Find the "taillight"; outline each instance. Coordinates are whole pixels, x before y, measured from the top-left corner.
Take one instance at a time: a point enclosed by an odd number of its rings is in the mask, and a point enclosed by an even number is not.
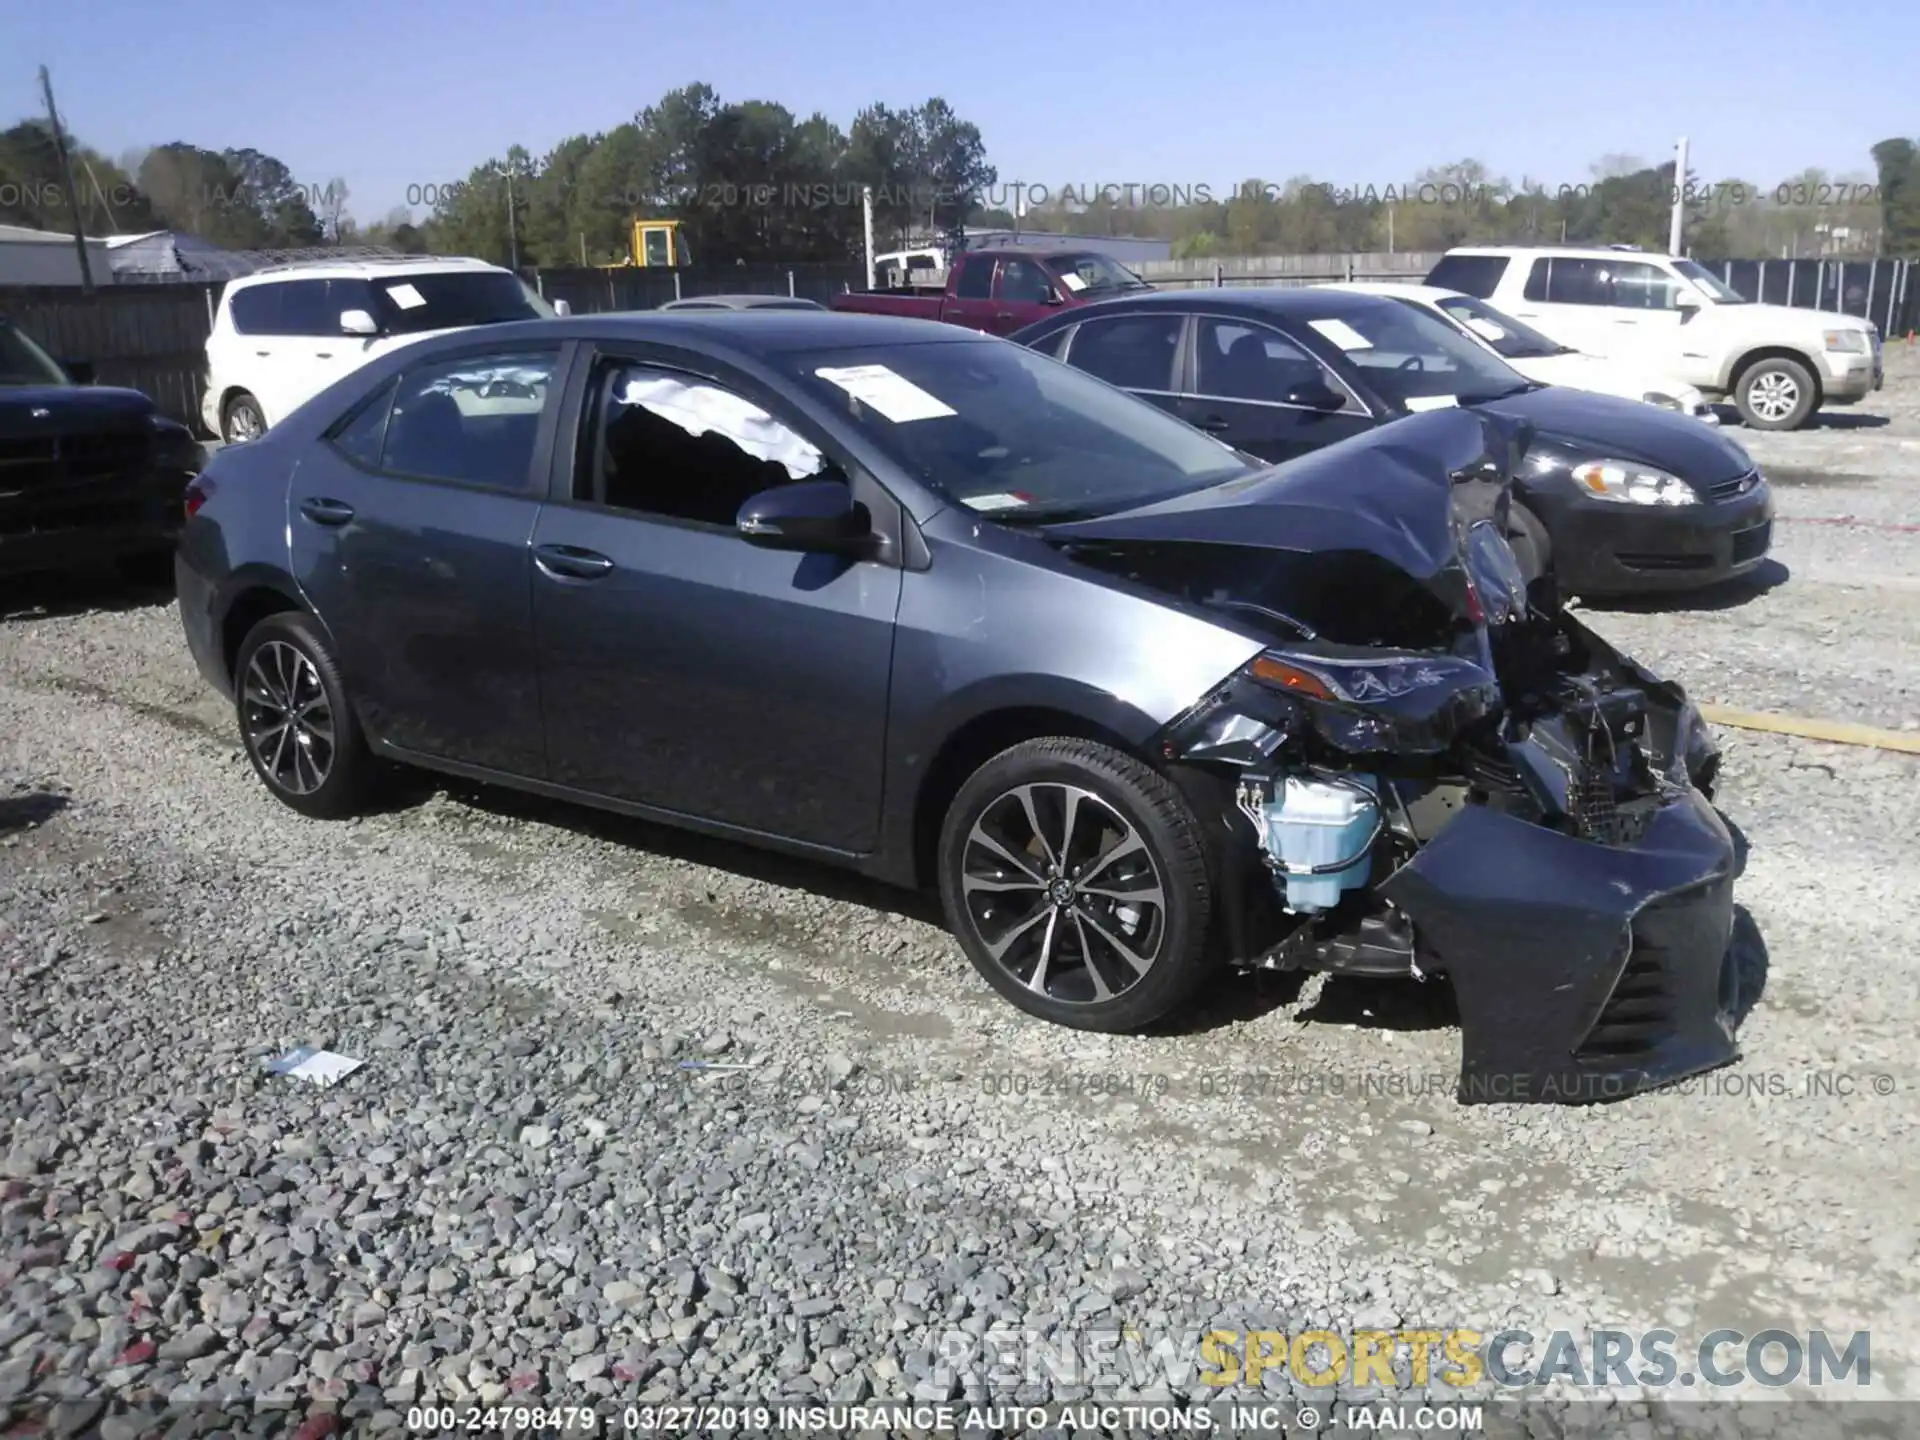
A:
[[[214,492],[210,481],[200,479],[192,482],[186,488],[184,498],[184,507],[186,518],[193,518]]]

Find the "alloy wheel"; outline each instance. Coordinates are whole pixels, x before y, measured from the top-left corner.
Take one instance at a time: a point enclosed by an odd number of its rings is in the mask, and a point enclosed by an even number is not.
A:
[[[1792,414],[1800,399],[1799,384],[1789,375],[1774,371],[1758,376],[1751,384],[1748,391],[1749,407],[1760,417],[1771,422],[1783,420]]]
[[[260,769],[277,786],[291,794],[309,795],[326,783],[335,759],[334,715],[318,670],[309,656],[287,641],[269,640],[254,651],[247,668],[244,687],[243,728],[246,743]]]
[[[1140,832],[1113,805],[1088,789],[1062,782],[1039,782],[1012,787],[984,808],[967,835],[961,858],[960,890],[965,910],[987,955],[1029,990],[1059,1003],[1096,1004],[1111,1001],[1146,977],[1161,953],[1167,932],[1167,894],[1158,865]]]
[[[233,406],[228,417],[229,438],[234,444],[259,438],[264,432],[265,426],[259,411],[251,405],[243,403]]]

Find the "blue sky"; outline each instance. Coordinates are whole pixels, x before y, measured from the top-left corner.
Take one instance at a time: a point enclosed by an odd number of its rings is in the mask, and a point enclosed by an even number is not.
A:
[[[1701,180],[1750,179],[1770,185],[1809,166],[1871,174],[1868,147],[1889,135],[1920,135],[1912,62],[1920,47],[1920,4],[1875,0],[1846,7],[1765,0],[1584,4],[1391,0],[1212,0],[1200,6],[1059,0],[1040,5],[843,0],[333,0],[329,4],[0,0],[0,124],[38,108],[35,65],[50,65],[64,117],[84,140],[110,155],[168,140],[265,150],[316,190],[337,174],[349,182],[349,211],[367,221],[519,142],[537,155],[566,135],[615,126],[674,86],[705,79],[726,99],[766,98],[846,124],[869,101],[908,105],[938,93],[980,127],[1003,183],[1213,186],[1310,173],[1336,186],[1401,185],[1421,167],[1474,156],[1505,177],[1579,184],[1603,153],[1663,160],[1684,133]]]

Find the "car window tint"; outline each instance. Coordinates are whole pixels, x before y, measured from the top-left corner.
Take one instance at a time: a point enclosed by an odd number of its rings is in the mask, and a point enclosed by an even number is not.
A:
[[[1047,275],[1037,263],[1025,259],[1011,258],[1001,262],[1001,298],[1006,301],[1024,303],[1044,303],[1051,292]]]
[[[1664,310],[1673,308],[1673,297],[1678,285],[1676,278],[1657,265],[1640,262],[1610,262],[1609,267],[1613,292],[1612,303],[1626,308]]]
[[[278,284],[259,284],[235,290],[228,312],[234,329],[240,334],[267,335],[278,333],[280,298],[285,286]]]
[[[398,382],[391,379],[372,396],[365,399],[332,427],[327,436],[329,443],[356,462],[368,468],[378,468],[389,413]]]
[[[1614,303],[1608,262],[1593,259],[1554,257],[1536,261],[1526,289],[1526,298],[1559,304],[1604,306]]]
[[[742,504],[764,490],[826,474],[834,468],[818,449],[754,402],[708,380],[638,365],[610,366],[601,389],[594,443],[590,450],[590,496],[603,504],[658,517],[731,528]]]
[[[1075,326],[1064,326],[1057,332],[1035,341],[1028,347],[1036,352],[1058,358],[1062,355],[1068,340],[1075,330]]]
[[[390,473],[474,484],[501,490],[528,490],[539,424],[558,364],[558,350],[532,349],[472,356],[427,365],[402,376],[386,429],[380,468]]]
[[[1502,256],[1454,255],[1443,257],[1427,275],[1425,283],[1436,288],[1452,290],[1483,299],[1490,298],[1495,292],[1508,264],[1508,258]]]
[[[279,286],[280,296],[275,329],[269,333],[291,336],[339,335],[338,312],[329,313],[328,298],[329,281],[322,279],[289,281]]]
[[[1184,318],[1179,314],[1142,314],[1085,321],[1076,328],[1067,361],[1076,368],[1122,388],[1169,392],[1173,387],[1173,363]]]
[[[1218,318],[1203,318],[1198,330],[1196,390],[1199,394],[1220,398],[1279,402],[1292,388],[1316,380],[1340,391],[1341,387],[1322,365],[1297,344],[1272,328]]]
[[[991,258],[970,257],[959,262],[960,272],[953,291],[956,298],[969,299],[984,299],[990,296],[994,264]]]

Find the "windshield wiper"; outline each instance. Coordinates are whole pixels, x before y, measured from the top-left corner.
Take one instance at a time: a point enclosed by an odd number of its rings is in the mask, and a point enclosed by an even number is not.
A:
[[[1479,394],[1462,394],[1457,397],[1459,403],[1463,405],[1474,405],[1531,392],[1542,387],[1536,382],[1524,381],[1519,384],[1499,391]]]

